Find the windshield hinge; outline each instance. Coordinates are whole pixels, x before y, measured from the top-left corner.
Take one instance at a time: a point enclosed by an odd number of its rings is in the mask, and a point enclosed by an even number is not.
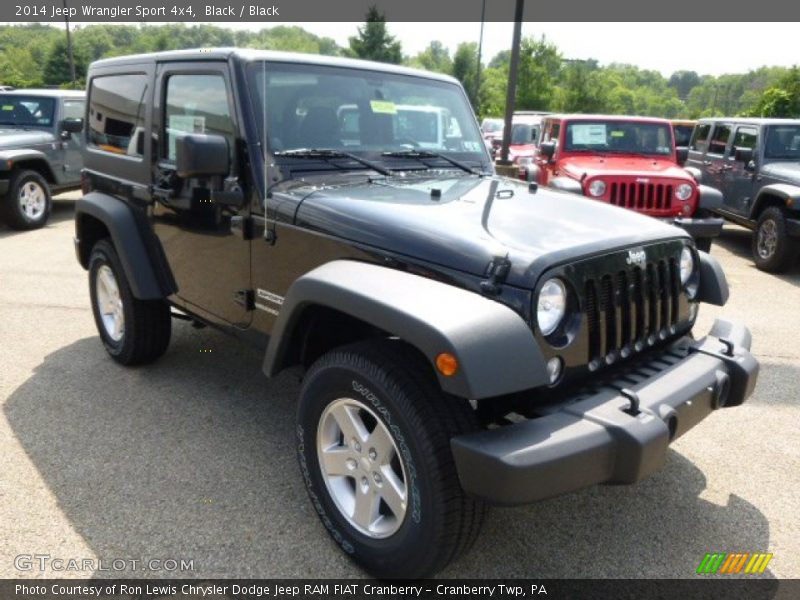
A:
[[[500,291],[500,286],[505,280],[509,272],[511,265],[507,255],[504,257],[496,257],[488,264],[486,273],[488,278],[480,283],[480,287],[483,293],[490,295],[497,295]]]
[[[255,294],[253,289],[247,289],[243,290],[237,290],[234,294],[234,302],[243,307],[247,311],[251,311],[255,309]]]

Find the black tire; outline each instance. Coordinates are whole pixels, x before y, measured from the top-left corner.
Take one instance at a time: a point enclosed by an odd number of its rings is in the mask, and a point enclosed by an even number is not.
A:
[[[359,343],[331,351],[312,365],[304,380],[298,410],[298,452],[301,471],[311,500],[328,532],[350,558],[372,575],[381,578],[419,578],[433,575],[470,547],[478,535],[485,513],[485,504],[467,496],[460,487],[450,447],[450,438],[477,428],[474,414],[467,401],[443,394],[429,364],[411,348],[398,341],[379,340]],[[404,464],[408,504],[404,518],[396,531],[387,537],[376,539],[357,529],[337,506],[325,482],[317,451],[318,428],[327,408],[341,398],[355,398],[373,410],[387,429]]]
[[[782,273],[789,269],[796,259],[800,250],[800,244],[788,235],[784,211],[778,207],[769,207],[762,212],[758,219],[756,228],[752,237],[752,252],[755,263],[758,269],[772,273]],[[774,244],[768,244],[765,239],[772,237],[766,234],[768,230],[774,233]]]
[[[0,209],[3,219],[10,228],[18,230],[30,230],[43,227],[48,220],[52,207],[52,198],[48,183],[38,172],[30,170],[16,170],[12,174],[7,195],[0,202]],[[33,217],[23,208],[23,203],[28,204],[22,196],[29,188],[36,191],[37,196],[42,193],[44,200],[44,210],[37,211]]]
[[[171,335],[171,320],[169,304],[162,300],[140,300],[134,297],[118,256],[112,243],[107,238],[97,242],[93,248],[89,261],[90,298],[96,325],[105,348],[116,361],[124,365],[146,364],[159,358],[167,349]],[[103,266],[110,269],[116,281],[119,299],[121,300],[124,328],[120,339],[115,340],[104,324],[98,300],[98,273]]]
[[[712,250],[711,249],[713,238],[699,238],[694,241],[698,250],[708,253]]]

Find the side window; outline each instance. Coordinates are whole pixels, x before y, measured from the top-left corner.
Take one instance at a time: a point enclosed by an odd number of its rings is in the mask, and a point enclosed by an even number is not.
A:
[[[732,157],[736,147],[755,149],[757,144],[757,129],[749,127],[738,127],[735,134],[731,151],[731,155]]]
[[[87,129],[88,144],[102,150],[116,154],[141,157],[143,153],[143,144],[139,142],[143,138],[145,111],[144,99],[147,88],[147,77],[143,74],[118,75],[95,77],[90,84],[89,103],[89,121]]]
[[[718,124],[715,129],[711,139],[708,145],[708,153],[721,155],[724,154],[732,129],[729,125]]]
[[[694,130],[689,146],[691,150],[699,151],[701,152],[705,151],[707,147],[708,137],[710,132],[711,126],[710,124],[699,124]]]
[[[63,102],[63,118],[68,119],[80,119],[84,118],[85,104],[83,100],[65,100]]]
[[[167,82],[165,119],[164,128],[166,135],[165,157],[171,161],[175,160],[175,141],[179,136],[191,133],[224,135],[228,140],[229,148],[233,148],[234,132],[225,80],[221,75],[211,74],[177,74],[169,76]]]

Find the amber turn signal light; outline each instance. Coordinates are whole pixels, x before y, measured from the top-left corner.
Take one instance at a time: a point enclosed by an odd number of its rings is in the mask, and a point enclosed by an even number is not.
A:
[[[454,355],[445,352],[439,354],[436,358],[436,367],[443,376],[449,377],[455,374],[458,369],[458,361]]]

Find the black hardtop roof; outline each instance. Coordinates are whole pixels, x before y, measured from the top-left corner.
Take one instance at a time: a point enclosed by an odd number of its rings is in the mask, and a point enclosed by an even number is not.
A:
[[[355,59],[314,54],[237,48],[197,48],[199,49],[176,50],[123,56],[98,60],[92,63],[90,68],[103,68],[126,64],[139,64],[147,62],[197,61],[238,59],[246,62],[261,60],[300,64],[309,64],[371,70],[422,77],[458,84],[458,80],[450,76],[423,70],[384,63]]]

